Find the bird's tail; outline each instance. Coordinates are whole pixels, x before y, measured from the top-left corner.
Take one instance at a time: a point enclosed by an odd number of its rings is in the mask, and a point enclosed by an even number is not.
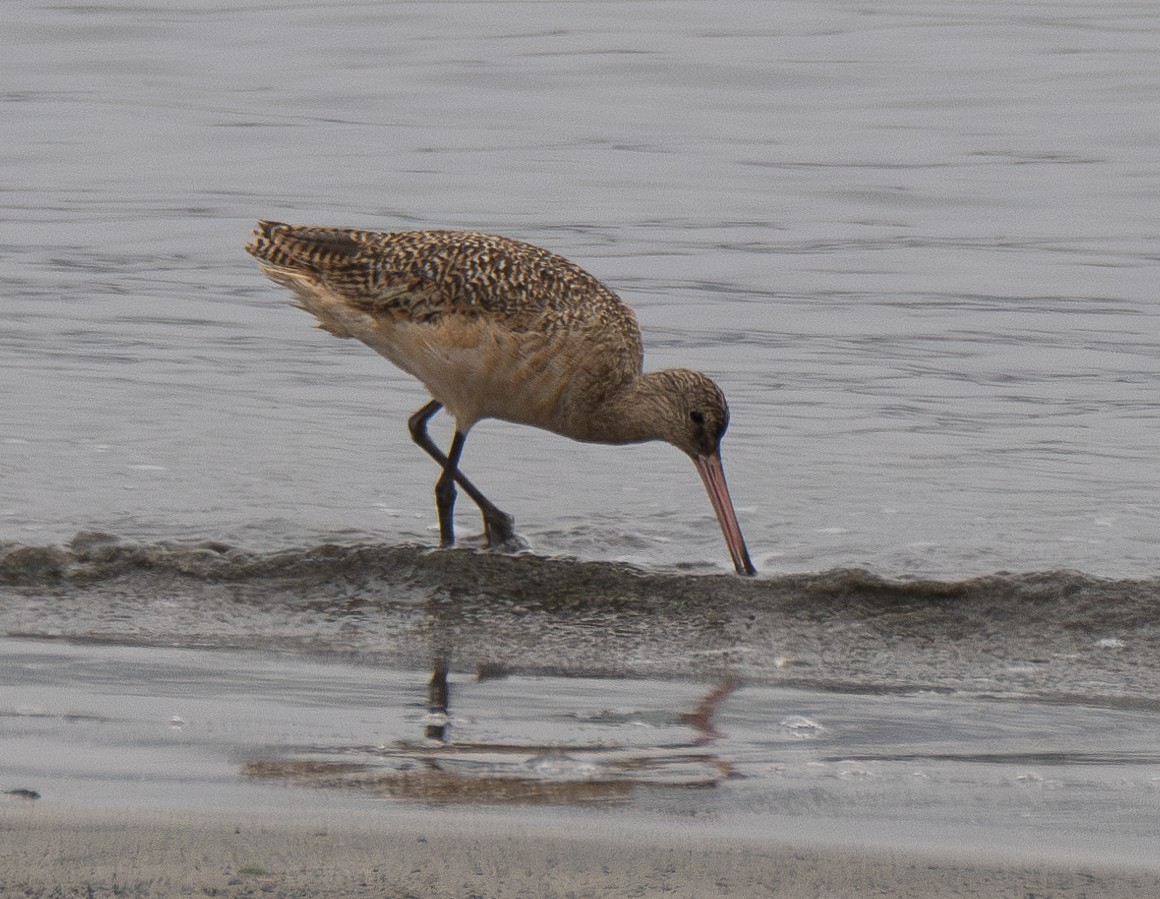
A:
[[[280,222],[260,221],[245,249],[267,267],[299,274],[315,275],[329,271],[338,271],[350,265],[363,248],[356,238],[357,232],[343,229],[288,225]]]
[[[362,247],[357,238],[358,232],[341,229],[289,225],[277,222],[260,221],[245,249],[258,260],[261,271],[272,280],[294,291],[299,306],[315,315],[320,327],[339,337],[363,336],[366,316],[350,303],[342,288],[353,271],[365,277],[365,265],[360,267],[358,257]]]

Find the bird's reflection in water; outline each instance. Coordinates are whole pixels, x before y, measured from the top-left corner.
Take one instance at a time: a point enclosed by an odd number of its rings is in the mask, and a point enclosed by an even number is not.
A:
[[[733,775],[732,764],[710,748],[721,736],[712,723],[715,713],[735,689],[731,679],[712,685],[695,708],[676,717],[690,732],[687,738],[669,742],[640,742],[641,727],[632,727],[633,742],[623,739],[624,727],[640,723],[635,715],[606,713],[607,720],[589,719],[594,727],[604,726],[604,739],[594,742],[457,741],[453,738],[448,656],[440,654],[434,659],[422,724],[423,739],[375,747],[296,747],[244,763],[243,774],[254,778],[320,788],[351,790],[384,798],[437,803],[519,804],[602,804],[628,802],[637,790],[652,788],[703,788],[715,786]],[[671,737],[671,718],[662,731]]]
[[[436,660],[428,688],[427,716],[425,728],[426,738],[446,744],[449,738],[449,725],[450,721],[449,710],[448,663],[446,656],[441,655]]]

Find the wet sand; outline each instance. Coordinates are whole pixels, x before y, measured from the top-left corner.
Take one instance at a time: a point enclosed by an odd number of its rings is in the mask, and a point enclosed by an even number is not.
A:
[[[4,851],[0,856],[0,895],[47,897],[127,895],[140,897],[192,895],[312,897],[426,896],[719,896],[967,896],[1140,897],[1160,895],[1160,873],[1055,861],[977,859],[965,854],[930,854],[869,847],[832,847],[775,838],[705,839],[703,835],[667,830],[661,833],[622,826],[579,827],[571,820],[559,824],[434,813],[383,815],[196,813],[188,811],[106,812],[49,807],[34,800],[9,800],[0,809]]]
[[[1049,703],[971,702],[960,696],[864,696],[746,685],[727,695],[714,683],[511,675],[493,680],[453,673],[448,716],[431,716],[426,672],[252,651],[116,645],[102,641],[0,639],[0,792],[0,896],[717,896],[1157,896],[1160,889],[1154,834],[1158,800],[1153,712]],[[443,717],[450,732],[434,740],[428,728]]]

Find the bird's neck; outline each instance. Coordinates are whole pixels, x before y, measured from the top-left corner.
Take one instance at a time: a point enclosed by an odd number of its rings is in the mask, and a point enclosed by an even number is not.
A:
[[[625,444],[669,439],[672,418],[671,383],[666,370],[643,374],[625,383],[614,392],[606,396],[589,417],[590,431],[583,439],[592,442],[615,444]]]

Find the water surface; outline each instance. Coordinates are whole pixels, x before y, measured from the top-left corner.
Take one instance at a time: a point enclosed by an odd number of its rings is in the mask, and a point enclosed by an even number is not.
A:
[[[441,658],[451,667],[451,753],[480,738],[461,717],[475,704],[491,740],[560,748],[599,770],[566,716],[597,714],[594,739],[624,749],[640,718],[657,746],[698,744],[679,772],[711,778],[718,811],[811,833],[851,816],[871,831],[918,819],[935,838],[1071,844],[1098,828],[1109,836],[1092,853],[1147,858],[1137,842],[1155,826],[1156,587],[1160,500],[1155,474],[1160,323],[1155,302],[1160,172],[1160,11],[1139,3],[880,3],[756,2],[185,4],[153,0],[132,5],[22,4],[7,11],[1,43],[0,411],[0,631],[8,637],[5,682],[21,689],[0,711],[6,767],[49,796],[101,803],[100,772],[26,761],[113,732],[107,758],[150,766],[187,721],[255,719],[255,734],[193,743],[199,784],[273,797],[250,763],[292,782],[295,763],[421,736],[425,684]],[[516,521],[532,552],[516,558],[437,552],[430,460],[410,443],[404,421],[427,399],[421,387],[368,350],[317,331],[241,250],[256,218],[376,228],[465,226],[543,244],[583,265],[638,310],[650,366],[698,366],[720,382],[733,408],[724,461],[760,580],[737,581],[693,467],[669,446],[594,447],[492,421],[472,432],[463,468]],[[665,822],[686,821],[688,786],[667,782],[625,800]],[[138,677],[153,697],[185,691],[193,708],[151,700],[143,725],[131,712]],[[726,683],[710,736],[681,718]],[[273,657],[276,686],[231,699]],[[317,663],[358,699],[318,693]],[[146,779],[133,801],[149,802],[175,788]],[[478,527],[461,503],[460,532]]]
[[[388,541],[432,538],[431,462],[410,444],[403,421],[425,399],[422,389],[369,351],[318,333],[240,249],[254,218],[374,227],[449,226],[489,229],[542,244],[584,264],[639,310],[651,366],[700,366],[722,383],[734,411],[725,460],[749,541],[764,571],[802,571],[857,563],[888,574],[958,575],[1071,567],[1109,576],[1150,575],[1160,519],[1152,463],[1159,326],[1153,299],[1156,272],[1158,15],[1147,6],[1047,4],[1031,15],[1005,4],[890,4],[859,12],[841,4],[675,3],[597,4],[475,3],[196,8],[156,1],[138,6],[26,5],[11,15],[3,42],[6,296],[0,393],[5,399],[3,536],[27,543],[63,539],[88,526],[130,537],[211,536],[258,546],[313,544],[321,533],[350,531]],[[665,564],[728,561],[690,465],[668,447],[592,448],[494,422],[473,433],[464,465],[541,552]]]

